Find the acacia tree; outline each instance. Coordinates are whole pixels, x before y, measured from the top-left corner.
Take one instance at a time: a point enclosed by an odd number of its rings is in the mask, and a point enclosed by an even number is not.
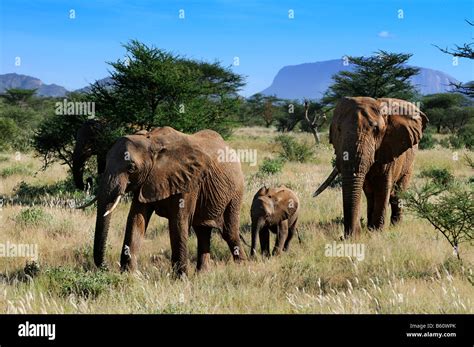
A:
[[[430,182],[419,188],[414,188],[408,191],[403,194],[404,200],[408,209],[420,217],[426,219],[436,230],[442,234],[452,247],[457,258],[461,260],[459,245],[464,242],[472,242],[474,239],[474,192],[471,185],[467,185],[459,183],[455,184],[443,185],[434,182]]]
[[[455,49],[441,48],[435,45],[439,50],[445,53],[457,58],[474,59],[474,47],[473,49],[474,42],[469,43],[465,43],[461,45],[455,45]],[[460,93],[470,97],[474,97],[474,82],[470,81],[472,82],[466,84],[458,83],[451,83],[452,86],[454,86],[456,91]],[[474,26],[474,23],[467,20],[466,21],[470,26]]]
[[[219,62],[211,63],[192,60],[134,40],[123,46],[126,50],[125,58],[107,63],[112,67],[107,84],[100,81],[93,84],[87,94],[80,97],[95,104],[95,119],[105,125],[98,141],[98,152],[105,153],[111,145],[118,137],[143,129],[149,129],[160,126],[169,126],[184,132],[195,132],[206,128],[216,130],[224,136],[229,135],[240,103],[237,93],[244,84],[242,76],[234,73],[229,68],[221,66]],[[65,117],[53,115],[41,125],[35,139],[35,147],[45,160],[45,165],[57,160],[67,164],[71,163],[71,150],[73,146],[75,132],[88,119],[76,114]]]
[[[23,106],[27,105],[29,101],[31,101],[35,94],[37,90],[38,89],[25,89],[9,88],[11,89],[6,89],[2,97],[11,105]]]
[[[266,127],[270,127],[277,118],[278,109],[278,105],[280,101],[276,96],[266,96],[260,93],[257,93],[248,98],[246,103],[247,105],[247,111],[250,115],[249,119],[250,118],[260,118],[263,122]]]
[[[323,126],[327,119],[326,114],[322,110],[323,108],[321,104],[316,104],[316,110],[314,110],[312,116],[309,115],[309,102],[305,99],[304,106],[304,111],[305,119],[315,139],[316,144],[320,144],[321,140],[320,138],[319,129]]]
[[[443,128],[446,128],[453,132],[457,131],[466,125],[474,116],[472,105],[474,103],[460,93],[440,93],[436,94],[428,95],[422,98],[423,107],[430,116],[430,124],[436,127],[438,133],[440,133]]]
[[[366,96],[375,98],[390,97],[405,99],[409,99],[415,96],[416,90],[409,80],[413,76],[419,73],[419,69],[405,65],[413,54],[391,53],[381,50],[374,55],[369,57],[348,57],[349,63],[355,65],[354,71],[342,71],[333,76],[334,83],[329,87],[322,100],[324,104],[335,104],[341,97],[356,96]]]

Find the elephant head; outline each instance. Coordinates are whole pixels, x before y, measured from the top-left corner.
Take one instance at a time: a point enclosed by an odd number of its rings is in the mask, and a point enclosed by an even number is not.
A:
[[[94,260],[96,265],[100,267],[104,264],[105,246],[112,212],[117,206],[122,196],[130,191],[140,203],[151,203],[168,198],[172,195],[188,191],[190,187],[210,164],[210,157],[197,146],[189,141],[187,135],[183,135],[170,127],[156,128],[150,132],[142,131],[119,139],[107,153],[106,166],[100,182],[97,203],[97,212],[94,245]]]
[[[102,124],[95,120],[87,120],[78,130],[76,136],[76,140],[73,152],[72,168],[73,178],[76,188],[80,190],[84,190],[84,168],[87,161],[92,155],[97,155],[98,173],[101,174],[105,167],[105,157],[100,155],[98,145],[98,138],[103,128]]]
[[[360,205],[362,188],[367,173],[375,163],[383,165],[393,161],[408,149],[417,146],[428,121],[427,117],[413,104],[403,100],[387,98],[375,99],[367,97],[345,97],[336,106],[329,134],[330,142],[334,147],[336,156],[336,167],[328,179],[317,191],[314,196],[320,193],[336,175],[337,171],[342,177],[344,224],[345,236],[360,233]]]

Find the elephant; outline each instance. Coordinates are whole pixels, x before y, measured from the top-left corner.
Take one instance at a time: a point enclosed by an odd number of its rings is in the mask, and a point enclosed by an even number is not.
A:
[[[74,184],[78,190],[85,190],[84,177],[84,168],[87,161],[91,156],[96,155],[97,157],[97,170],[98,178],[105,171],[106,151],[99,151],[101,147],[98,142],[99,137],[103,130],[104,126],[101,122],[92,119],[84,122],[82,126],[77,131],[75,144],[72,157],[72,169]],[[88,177],[87,182],[90,190],[91,181]]]
[[[254,196],[251,207],[251,230],[252,234],[251,245],[251,256],[254,256],[256,251],[256,244],[257,232],[259,235],[262,255],[270,256],[269,241],[269,230],[276,234],[276,239],[272,255],[279,255],[282,251],[287,251],[289,247],[290,242],[297,231],[297,223],[299,212],[299,199],[293,191],[283,185],[277,188],[270,188],[262,187]]]
[[[159,127],[148,132],[144,130],[137,133],[119,138],[107,153],[105,170],[99,185],[94,243],[94,262],[99,267],[106,266],[104,262],[105,245],[111,218],[111,214],[124,194],[129,193],[133,196],[126,225],[125,237],[122,249],[120,262],[122,271],[136,270],[139,247],[153,212],[160,216],[168,219],[172,254],[171,259],[175,275],[187,274],[187,240],[191,226],[197,237],[198,249],[197,270],[206,270],[209,265],[211,232],[213,228],[220,229],[223,237],[231,251],[234,261],[239,262],[246,259],[246,255],[240,243],[239,221],[244,189],[244,180],[240,162],[235,156],[230,159],[221,155],[231,150],[219,134],[211,130],[203,130],[191,135],[184,134],[170,127]]]
[[[391,98],[345,97],[340,100],[336,106],[329,132],[329,139],[335,150],[336,160],[335,168],[326,180],[312,196],[317,196],[323,191],[337,175],[341,173],[342,183],[344,226],[344,237],[359,236],[361,228],[360,221],[360,215],[361,191],[363,190],[367,199],[367,225],[370,230],[379,230],[384,227],[386,207],[390,204],[391,208],[391,224],[401,221],[402,209],[399,198],[399,193],[407,189],[413,170],[415,155],[424,130],[428,122],[427,116],[414,104],[403,100]]]

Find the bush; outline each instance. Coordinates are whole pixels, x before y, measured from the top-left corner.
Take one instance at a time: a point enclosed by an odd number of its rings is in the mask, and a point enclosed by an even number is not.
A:
[[[52,217],[48,213],[44,212],[41,208],[35,207],[30,208],[22,209],[20,213],[16,217],[16,223],[17,223],[23,226],[36,226],[48,224]]]
[[[435,140],[431,131],[428,131],[424,133],[420,142],[419,143],[418,147],[422,150],[431,149],[437,144],[437,140],[436,139]]]
[[[460,184],[442,185],[431,182],[418,189],[412,189],[402,194],[403,199],[406,203],[407,208],[418,216],[429,221],[432,226],[443,235],[453,248],[458,259],[460,259],[459,245],[464,242],[472,242],[474,238],[474,193],[472,186]]]
[[[425,178],[429,178],[436,184],[443,185],[445,186],[450,184],[454,181],[454,177],[453,175],[448,169],[444,168],[440,168],[430,167],[432,168],[425,169],[421,171],[420,176],[420,177]]]
[[[286,160],[290,161],[294,161],[302,163],[309,161],[313,156],[313,150],[311,145],[306,142],[298,142],[294,137],[287,135],[278,135],[275,140],[281,147],[280,156]]]
[[[453,149],[460,149],[465,147],[465,144],[462,138],[458,136],[454,135],[453,135],[448,138],[449,143]]]
[[[15,175],[21,175],[25,176],[33,174],[32,173],[31,165],[15,164],[11,165],[13,166],[7,167],[5,168],[0,171],[0,177],[4,178]]]
[[[0,118],[0,134],[3,134],[0,138],[0,150],[5,151],[13,149],[14,139],[19,135],[19,129],[15,123],[12,119],[4,118]]]
[[[74,184],[71,179],[60,181],[52,184],[46,185],[38,185],[40,186],[31,185],[23,181],[16,187],[14,189],[14,193],[22,200],[33,199],[46,196],[54,196],[63,197],[67,195],[73,195],[82,194],[82,192],[76,192]]]
[[[63,267],[59,267],[55,268],[51,268],[45,271],[48,284],[48,289],[62,296],[68,296],[72,294],[86,298],[95,298],[105,291],[117,286],[122,282],[122,278],[118,274],[104,271],[86,271]]]
[[[465,147],[469,149],[474,149],[474,124],[472,123],[471,123],[466,126],[462,128],[458,131],[458,136],[462,142]]]
[[[283,168],[284,164],[284,160],[281,158],[275,158],[273,159],[269,158],[265,158],[263,161],[262,165],[259,167],[258,176],[273,175],[281,172]]]
[[[441,147],[445,148],[449,148],[451,147],[449,138],[444,138],[440,140],[439,139],[439,143]]]

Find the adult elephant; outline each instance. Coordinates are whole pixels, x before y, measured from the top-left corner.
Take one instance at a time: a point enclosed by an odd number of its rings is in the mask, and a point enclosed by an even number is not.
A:
[[[121,255],[121,269],[136,269],[139,246],[153,212],[168,219],[172,253],[172,265],[177,274],[187,273],[187,242],[189,228],[192,226],[197,236],[198,246],[197,269],[201,270],[207,268],[210,256],[211,228],[219,228],[231,251],[235,261],[243,260],[246,256],[240,245],[239,224],[244,185],[240,162],[234,157],[227,161],[225,154],[230,150],[220,135],[210,130],[204,130],[188,136],[167,126],[149,132],[143,131],[119,139],[107,153],[106,165],[99,188],[94,246],[94,261],[97,266],[103,266],[106,240],[112,212],[124,194],[131,191],[133,197],[127,221],[125,237]]]
[[[73,178],[76,188],[80,190],[85,190],[84,179],[84,170],[86,162],[94,155],[97,155],[97,172],[99,177],[102,174],[105,168],[105,157],[106,151],[101,149],[99,142],[99,138],[104,127],[102,123],[96,120],[87,120],[78,130],[76,136],[76,140],[73,152],[72,168]]]
[[[335,109],[329,135],[330,143],[334,146],[336,157],[336,167],[330,175],[313,196],[319,195],[340,172],[342,179],[343,206],[344,218],[344,237],[360,233],[360,215],[361,191],[363,190],[367,198],[367,226],[372,229],[378,229],[383,228],[386,208],[390,202],[392,213],[390,222],[395,223],[401,219],[401,207],[399,203],[398,193],[406,188],[412,174],[415,155],[420,139],[428,121],[426,115],[413,104],[403,100],[387,98],[375,99],[367,97],[347,97],[340,100]]]

